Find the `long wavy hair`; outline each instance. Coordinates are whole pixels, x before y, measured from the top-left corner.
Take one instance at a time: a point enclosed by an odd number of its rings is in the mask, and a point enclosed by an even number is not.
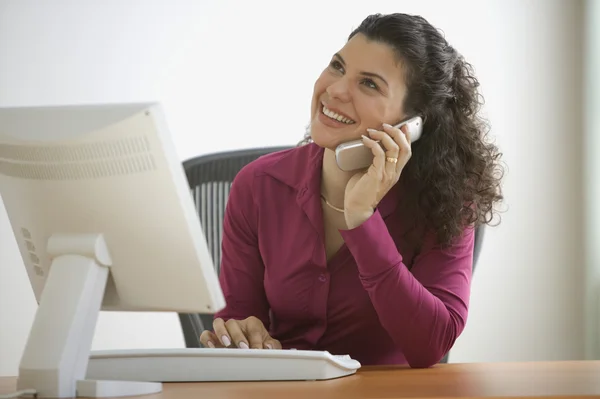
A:
[[[478,90],[479,85],[472,66],[447,41],[442,34],[422,17],[397,13],[386,15],[377,14],[368,16],[350,35],[348,40],[359,33],[371,40],[389,45],[395,52],[405,71],[404,79],[408,87],[403,109],[407,115],[420,115],[424,118],[423,135],[412,146],[412,157],[402,172],[399,183],[403,188],[402,209],[412,221],[411,225],[422,233],[423,229],[435,232],[438,242],[443,245],[450,244],[453,239],[461,235],[467,225],[490,224],[498,212],[494,206],[503,199],[500,182],[503,174],[503,168],[500,162],[501,154],[493,143],[488,141],[489,125],[479,114],[483,99]],[[312,141],[309,130],[300,145]]]

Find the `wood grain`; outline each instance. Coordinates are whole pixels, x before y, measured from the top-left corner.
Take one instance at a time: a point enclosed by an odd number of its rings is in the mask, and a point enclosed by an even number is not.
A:
[[[251,399],[294,399],[299,398],[308,399],[329,398],[333,399],[374,398],[386,399],[397,398],[462,398],[507,397],[562,397],[567,398],[600,396],[600,361],[572,361],[565,362],[486,363],[478,364],[449,364],[439,365],[429,369],[412,369],[404,367],[363,367],[356,375],[328,381],[274,382],[165,383],[161,394],[143,397],[149,399],[172,399],[195,398],[226,399],[238,398]],[[0,395],[15,391],[16,378],[0,378]]]

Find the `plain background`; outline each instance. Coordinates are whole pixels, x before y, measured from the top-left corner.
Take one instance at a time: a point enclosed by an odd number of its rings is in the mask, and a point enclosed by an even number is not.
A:
[[[600,109],[598,76],[590,73],[600,69],[600,8],[596,2],[546,0],[434,1],[378,1],[358,2],[334,1],[275,2],[251,1],[34,1],[0,0],[0,106],[37,105],[158,100],[163,103],[180,159],[227,149],[295,144],[303,135],[308,119],[313,82],[355,26],[369,13],[405,12],[419,14],[444,31],[448,39],[475,66],[486,101],[485,111],[508,168],[503,187],[506,198],[501,226],[488,230],[472,289],[471,311],[467,326],[451,353],[450,362],[511,361],[598,358],[598,302],[600,218],[593,205],[600,193],[600,165],[594,154],[600,147],[600,119],[587,110]],[[0,205],[0,375],[14,375],[37,307],[4,209]],[[101,314],[92,349],[162,347],[182,347],[184,342],[175,314]]]

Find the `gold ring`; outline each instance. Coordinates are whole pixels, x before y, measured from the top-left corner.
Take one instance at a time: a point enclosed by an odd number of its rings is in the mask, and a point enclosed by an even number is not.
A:
[[[397,158],[389,157],[388,158],[387,156],[386,161],[389,162],[396,164],[398,160]]]

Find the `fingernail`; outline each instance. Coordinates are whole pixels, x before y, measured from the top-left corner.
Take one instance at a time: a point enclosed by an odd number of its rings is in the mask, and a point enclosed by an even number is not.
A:
[[[273,348],[272,344],[266,344],[266,347],[269,349],[273,349]]]
[[[215,348],[215,345],[211,342],[213,341],[208,341],[207,345],[211,348]]]
[[[378,130],[369,128],[367,129],[366,130],[370,133],[377,133],[377,131]]]
[[[225,335],[221,337],[221,338],[223,345],[227,347],[231,345],[231,342],[228,336]]]
[[[385,123],[384,122],[383,127],[389,128],[393,127],[389,124]]]
[[[369,140],[369,138],[367,136],[363,135],[361,135],[364,141],[365,140]]]
[[[242,349],[249,349],[249,346],[244,342],[240,342],[239,347]]]

